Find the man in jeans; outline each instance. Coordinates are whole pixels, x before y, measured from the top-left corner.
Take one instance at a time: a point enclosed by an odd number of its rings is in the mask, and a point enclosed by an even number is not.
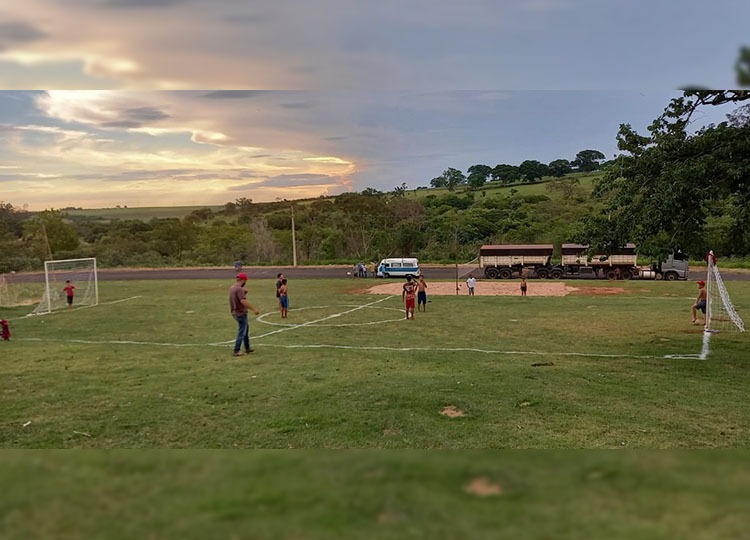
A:
[[[259,315],[259,311],[249,304],[244,287],[248,278],[245,273],[239,273],[236,277],[236,283],[229,289],[229,297],[231,313],[238,324],[238,332],[234,347],[233,356],[241,356],[253,352],[253,350],[250,346],[249,337],[248,311],[252,310],[256,316]],[[245,353],[240,352],[241,346],[244,342]]]

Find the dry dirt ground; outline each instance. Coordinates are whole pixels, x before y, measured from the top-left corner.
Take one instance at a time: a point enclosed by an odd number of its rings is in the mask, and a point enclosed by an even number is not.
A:
[[[625,289],[618,287],[574,287],[561,282],[537,282],[532,280],[528,282],[527,296],[565,296],[571,294],[600,295],[613,295],[625,293]],[[520,282],[483,281],[477,283],[475,287],[475,295],[508,296],[520,296]],[[435,282],[429,281],[427,285],[427,295],[456,295],[456,282]],[[370,294],[382,294],[401,295],[403,282],[394,282],[371,287],[365,291]],[[469,293],[465,283],[459,282],[458,294],[465,295]]]

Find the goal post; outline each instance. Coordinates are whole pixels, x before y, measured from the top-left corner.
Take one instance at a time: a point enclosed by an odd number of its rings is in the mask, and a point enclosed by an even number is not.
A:
[[[707,256],[706,298],[705,331],[710,332],[745,332],[744,323],[732,302],[719,271],[713,251],[710,251]]]
[[[99,300],[97,265],[96,258],[82,258],[78,259],[52,260],[45,262],[45,284],[43,296],[40,303],[31,314],[45,314],[69,306],[90,306],[97,305]],[[67,285],[72,285],[72,289],[66,290]],[[67,299],[72,292],[72,300]]]

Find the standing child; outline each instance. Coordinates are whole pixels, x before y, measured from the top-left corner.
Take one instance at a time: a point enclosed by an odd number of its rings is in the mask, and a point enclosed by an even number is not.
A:
[[[279,288],[279,302],[281,314],[281,318],[287,318],[288,305],[289,303],[288,296],[287,279],[282,277],[281,284]]]
[[[468,294],[471,296],[475,295],[474,294],[474,290],[476,282],[476,280],[471,273],[469,276],[467,280]]]
[[[697,282],[699,289],[698,295],[696,301],[692,307],[692,316],[693,314],[692,323],[694,324],[698,324],[698,309],[702,312],[705,318],[707,299],[707,292],[705,286],[705,282],[701,280]]]
[[[4,319],[0,319],[0,336],[1,336],[3,340],[8,341],[10,340],[11,335],[8,321]]]
[[[66,280],[63,290],[66,294],[68,308],[71,308],[73,303],[75,287],[70,280]]]
[[[427,285],[425,281],[424,276],[420,275],[417,286],[418,290],[417,297],[417,309],[421,311],[422,306],[425,313],[426,311],[427,295],[426,291]]]
[[[523,275],[521,275],[521,279],[520,286],[521,296],[523,297],[527,296],[527,286],[526,277]]]
[[[403,286],[402,299],[405,303],[406,319],[414,319],[415,298],[417,289],[417,285],[412,280],[411,276],[406,276],[406,282]]]

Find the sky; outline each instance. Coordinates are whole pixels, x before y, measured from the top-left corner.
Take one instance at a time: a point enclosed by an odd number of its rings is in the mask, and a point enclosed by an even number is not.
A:
[[[471,165],[571,159],[582,149],[598,149],[609,157],[617,152],[615,136],[620,123],[630,123],[641,132],[687,84],[724,89],[734,86],[733,65],[741,45],[747,44],[750,3],[722,0],[712,2],[652,0],[465,0],[456,3],[421,0],[278,0],[272,3],[222,0],[26,0],[0,6],[0,200],[35,210],[66,207],[155,206],[222,204],[244,196],[257,201],[300,198],[373,188],[386,191],[405,183],[411,188],[425,186],[449,166],[465,171]],[[696,124],[723,120],[726,109],[704,110]]]

